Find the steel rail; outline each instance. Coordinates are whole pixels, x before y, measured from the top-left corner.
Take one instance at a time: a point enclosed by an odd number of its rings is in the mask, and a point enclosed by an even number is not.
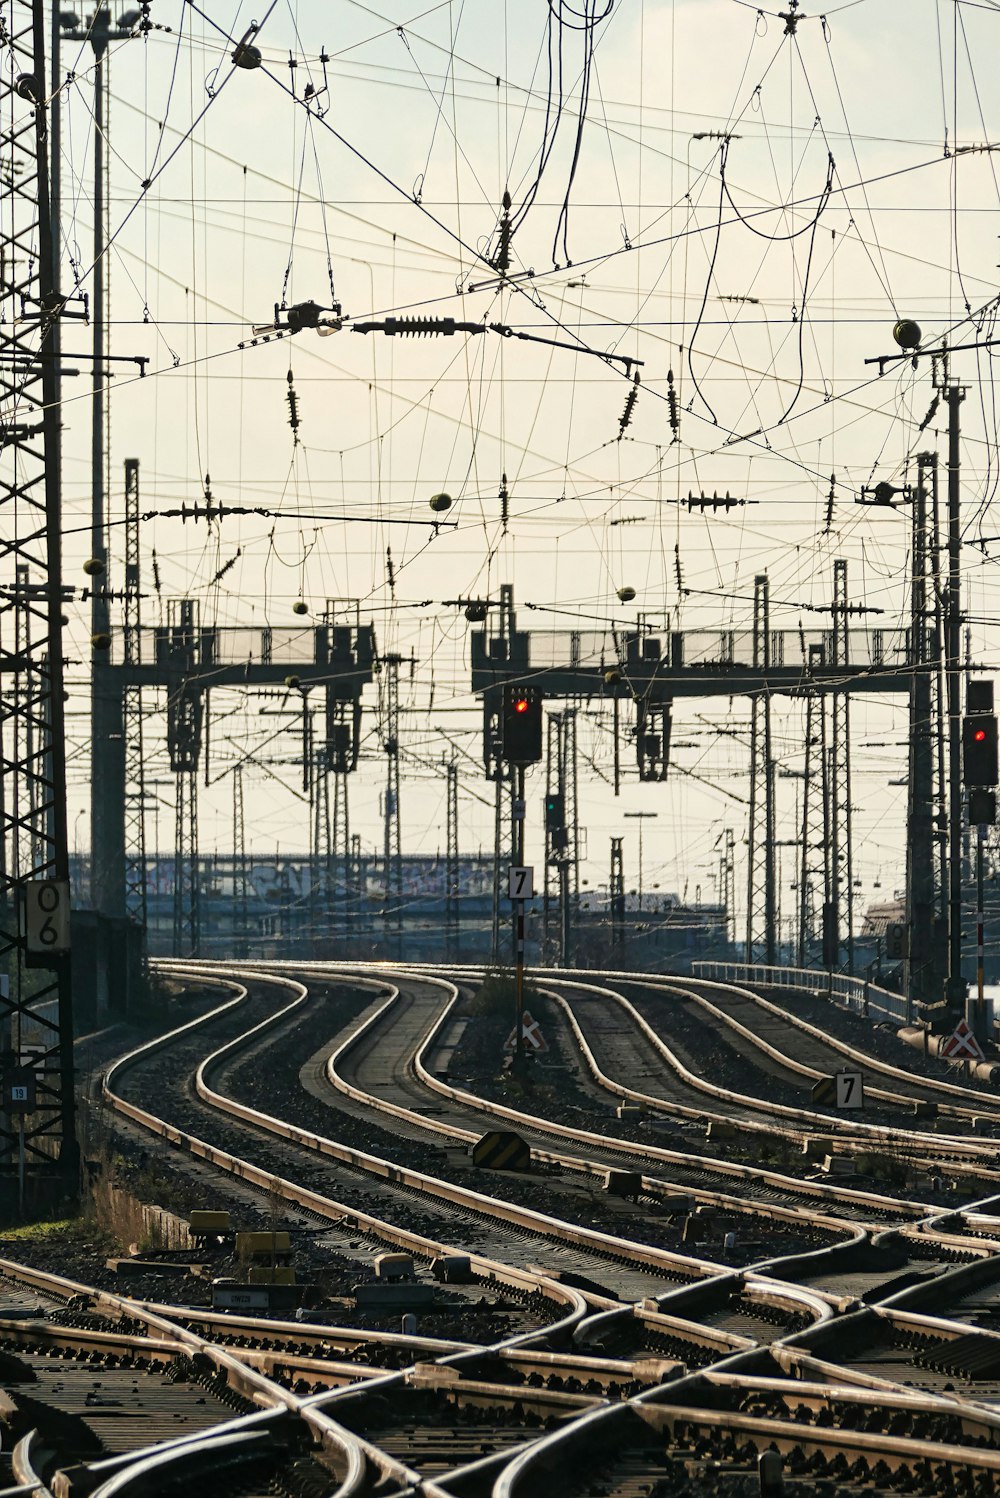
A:
[[[603,1074],[567,999],[553,989],[541,990],[563,1011],[597,1085],[622,1098],[638,1102],[657,1112],[684,1119],[727,1126],[738,1124],[739,1130],[800,1142],[815,1135],[880,1140],[916,1163],[941,1162],[941,1145],[946,1145],[951,1153],[968,1157],[969,1162],[994,1156],[996,1141],[979,1141],[909,1128],[905,1131],[882,1125],[868,1125],[829,1115],[762,1101],[754,1096],[715,1086],[690,1071],[623,994],[606,987],[580,981],[577,970],[533,970],[535,981],[549,981],[615,1000],[682,1083],[696,1091],[715,1096],[741,1110],[737,1115],[715,1112],[703,1107],[694,1107],[636,1089]],[[437,966],[431,971],[472,981],[482,979],[484,968]],[[910,1143],[911,1136],[928,1142],[928,1153],[916,1156]],[[967,1174],[975,1173],[968,1162],[954,1161],[950,1167]],[[632,972],[608,975],[630,983],[642,977]],[[418,963],[407,968],[416,977],[432,970]],[[796,1128],[781,1122],[783,1118],[798,1119],[802,1126]],[[745,1115],[764,1112],[767,1123]],[[295,964],[296,968],[306,969],[310,964]]]
[[[830,1266],[830,1255],[839,1247],[854,1248],[863,1238],[862,1230],[857,1230],[852,1238],[843,1244],[804,1252],[797,1255],[774,1256],[746,1271],[751,1275],[767,1270],[776,1275],[787,1274],[793,1266],[813,1270]],[[984,1242],[979,1239],[953,1233],[946,1233],[932,1226],[933,1218],[926,1219],[915,1227],[923,1242],[932,1237],[941,1252],[952,1255],[963,1254],[974,1257],[988,1257],[997,1245]],[[391,985],[389,996],[380,1008],[357,1024],[330,1056],[327,1068],[332,1079],[337,1073],[337,1061],[360,1041],[399,997],[398,985]],[[457,993],[453,984],[421,974],[421,981],[442,986],[450,992],[449,1005],[440,1022],[444,1020],[457,998]],[[433,1079],[427,1069],[422,1068],[425,1081],[437,1083],[438,1088],[450,1096],[472,1097]],[[378,1099],[356,1088],[353,1094],[370,1106],[378,1106]],[[506,1110],[508,1116],[517,1121],[522,1117],[516,1110]],[[904,1239],[911,1236],[911,1231],[903,1226],[898,1232]],[[423,1122],[422,1115],[407,1115],[418,1125]],[[655,1178],[646,1178],[647,1184],[654,1187]],[[320,970],[330,972],[330,965],[323,964]],[[418,1064],[422,1053],[422,1046],[417,1053]],[[1000,1229],[1000,1223],[994,1222],[990,1226]],[[395,967],[391,970],[399,976],[400,970]],[[398,1104],[389,1107],[398,1112]],[[431,1025],[429,1035],[437,1028]]]
[[[767,1427],[768,1431],[776,1439],[780,1439],[781,1431],[790,1430],[797,1440],[809,1440],[808,1429],[800,1426],[787,1426],[785,1422],[751,1422],[750,1426],[745,1424],[743,1428],[759,1432],[760,1428]],[[514,1471],[518,1462],[527,1462],[532,1453],[537,1453],[539,1446],[545,1444],[546,1438],[541,1442],[537,1442],[524,1449],[519,1457],[515,1458],[514,1463],[508,1465],[494,1489],[494,1493],[499,1496],[504,1490],[503,1485],[506,1477]],[[960,1447],[942,1447],[941,1451],[946,1454],[940,1459],[956,1461],[961,1465],[967,1464],[968,1454],[967,1449]],[[915,1443],[902,1441],[899,1444],[899,1450],[911,1453]],[[845,1436],[845,1441],[839,1444],[848,1445],[857,1433],[852,1432]],[[927,1318],[915,1317],[914,1322],[919,1325],[928,1325]],[[686,1418],[691,1414],[690,1410],[685,1406],[680,1408],[680,1413]],[[569,1430],[574,1432],[578,1430],[581,1421],[574,1421]],[[967,1332],[967,1328],[960,1323],[956,1323],[957,1332]],[[963,1403],[956,1402],[956,1407],[960,1409],[969,1407]],[[623,1408],[623,1406],[615,1406],[609,1408],[609,1419],[611,1411]],[[671,1406],[661,1406],[665,1410],[670,1411]],[[599,1416],[602,1411],[595,1411],[593,1416]],[[584,1421],[590,1419],[590,1415],[583,1417]],[[857,1450],[857,1443],[855,1443],[853,1450]],[[922,1449],[928,1449],[925,1442]],[[751,1417],[741,1417],[746,1421]],[[935,1449],[935,1459],[937,1459],[937,1450]],[[987,1462],[988,1467],[993,1470],[992,1466]],[[837,1440],[831,1444],[838,1445]],[[665,1397],[661,1391],[661,1398]],[[898,1441],[900,1438],[891,1438]],[[829,1433],[824,1431],[824,1435]]]
[[[916,1128],[908,1131],[832,1117],[776,1103],[765,1104],[753,1096],[722,1087],[690,1071],[629,1000],[614,989],[567,979],[558,979],[559,988],[580,990],[587,994],[613,1000],[682,1080],[697,1091],[778,1119],[789,1119],[806,1126],[810,1135],[838,1135],[858,1141],[866,1140],[891,1146],[897,1153],[914,1154],[911,1138],[926,1142],[925,1149],[940,1162],[945,1146],[951,1154],[963,1157],[957,1164],[972,1165],[996,1153],[996,1141],[973,1141],[942,1134],[925,1134]],[[619,1085],[615,1088],[652,1106],[672,1110],[672,1103]]]
[[[785,1024],[817,1039],[855,1063],[864,1065],[868,1070],[895,1077],[929,1089],[966,1100],[970,1111],[975,1111],[973,1104],[981,1111],[985,1107],[1000,1114],[1000,1097],[941,1078],[926,1077],[877,1057],[870,1056],[848,1043],[777,1004],[752,989],[733,983],[723,983],[699,977],[683,980],[698,987],[732,992],[752,1001],[757,1007],[772,1014]],[[1000,1064],[992,1067],[996,1075],[993,1081],[1000,1080]]]
[[[212,1101],[220,1096],[204,1082],[205,1072],[221,1063],[225,1057],[245,1047],[258,1035],[283,1019],[306,995],[300,994],[293,1004],[262,1021],[249,1032],[229,1042],[199,1064],[196,1085],[201,1096],[209,1094]],[[796,1287],[784,1286],[779,1282],[762,1278],[762,1283],[755,1292],[763,1300],[769,1296],[794,1302],[799,1310],[804,1310],[814,1318],[821,1319],[831,1314],[830,1303],[836,1298],[824,1296],[822,1292],[804,1291]],[[221,1098],[221,1104],[229,1109],[238,1110],[239,1115],[257,1122],[262,1116],[256,1109],[250,1109],[229,1099]],[[282,1136],[298,1139],[304,1132],[279,1120],[273,1120]],[[351,1030],[344,1045],[356,1044],[366,1031],[369,1021],[364,1021]],[[710,1279],[718,1275],[718,1265],[705,1262],[702,1266]],[[259,981],[265,980],[268,975],[242,970],[244,976]],[[610,1239],[616,1251],[620,1245],[628,1252],[630,1240]],[[609,1235],[594,1235],[591,1230],[573,1230],[574,1239],[577,1231],[587,1232],[589,1237],[597,1236],[602,1242],[608,1240]],[[670,1327],[664,1322],[664,1330],[669,1330],[674,1334],[682,1334],[686,1329],[679,1326]],[[203,976],[203,969],[185,963],[187,970]],[[669,1254],[667,1261],[672,1265],[676,1263],[678,1256]],[[286,978],[281,980],[290,986],[303,987]],[[345,1147],[336,1146],[333,1152],[338,1155]],[[638,1251],[645,1257],[647,1251],[641,1244]],[[479,1199],[481,1193],[470,1193],[475,1198]],[[818,1250],[819,1255],[829,1250]],[[173,964],[175,971],[181,965]],[[684,1263],[697,1262],[684,1259]],[[358,1152],[350,1151],[353,1157]],[[796,1258],[807,1257],[799,1254]]]
[[[0,1258],[0,1271],[6,1276],[28,1283],[46,1293],[70,1300],[80,1298],[118,1316],[140,1320],[189,1357],[200,1356],[225,1376],[229,1385],[251,1401],[266,1408],[213,1427],[213,1435],[234,1433],[238,1436],[249,1427],[289,1418],[301,1418],[313,1429],[321,1444],[331,1445],[339,1452],[348,1473],[333,1498],[352,1498],[360,1489],[365,1469],[365,1455],[355,1436],[310,1408],[308,1404],[239,1359],[230,1352],[194,1334],[139,1302],[107,1291],[95,1291],[81,1282]],[[190,1446],[197,1447],[205,1438],[204,1433],[194,1433],[155,1447],[156,1451],[180,1452]],[[115,1471],[146,1453],[132,1453],[108,1459]]]
[[[136,1357],[162,1364],[190,1357],[190,1351],[178,1343],[165,1339],[84,1327],[53,1325],[43,1320],[23,1321],[5,1320],[0,1327],[0,1343],[42,1352],[50,1350],[70,1350],[100,1357]],[[381,1376],[386,1370],[363,1363],[339,1361],[330,1357],[313,1357],[283,1349],[241,1346],[238,1353],[240,1362],[271,1377],[278,1372],[294,1377],[324,1373],[332,1383],[347,1383]]]
[[[822,1318],[829,1314],[829,1302],[835,1299],[818,1292],[787,1288],[768,1279],[758,1286],[748,1285],[747,1295],[764,1300],[777,1294],[785,1300],[792,1300],[814,1317]],[[389,1007],[398,1001],[400,994],[398,985],[392,985],[387,1000],[376,1011],[353,1026],[328,1059],[327,1068],[331,1076],[338,1076],[337,1062],[364,1039],[370,1029],[379,1022]],[[793,1255],[775,1256],[765,1262],[776,1269],[828,1261],[832,1249],[823,1248]],[[380,1107],[380,1100],[344,1082],[344,1089],[369,1106]],[[448,1008],[457,1000],[457,992],[452,984],[426,978],[421,981],[436,984],[448,990]],[[418,1125],[423,1117],[391,1105],[394,1116],[405,1116]],[[863,1229],[854,1229],[844,1247],[855,1247],[865,1236]],[[419,1066],[422,1052],[440,1021],[435,1021],[415,1057]],[[523,1118],[515,1110],[504,1110],[517,1123]],[[749,1277],[759,1274],[761,1265],[744,1272]],[[542,1155],[546,1158],[572,1161],[574,1157]],[[834,1226],[843,1232],[844,1224],[832,1219]],[[667,1292],[668,1299],[676,1292]],[[650,1178],[646,1184],[655,1184]]]
[[[31,1429],[16,1443],[11,1454],[11,1470],[20,1491],[32,1495],[32,1498],[53,1498],[51,1491],[37,1473],[35,1449],[39,1442],[39,1432],[35,1429]]]
[[[225,988],[237,990],[235,997],[220,1007],[138,1047],[111,1065],[102,1078],[102,1094],[110,1105],[125,1116],[229,1172],[280,1195],[333,1221],[363,1223],[388,1241],[435,1256],[454,1250],[395,1227],[359,1210],[347,1208],[185,1133],[115,1094],[111,1082],[141,1057],[166,1047],[180,1035],[192,1031],[246,998],[246,986],[212,977]],[[245,1364],[189,1333],[182,1334],[214,1360],[238,1371],[241,1377],[275,1391],[270,1400],[298,1410],[302,1419],[312,1426],[322,1444],[330,1444],[346,1455],[347,1473],[334,1498],[352,1498],[361,1491],[370,1465],[405,1485],[419,1483],[419,1475],[344,1428],[310,1400],[299,1400]],[[527,1285],[567,1308],[562,1320],[544,1329],[544,1336],[566,1324],[571,1325],[585,1313],[587,1301],[578,1292],[553,1281],[497,1264],[493,1276],[515,1285]],[[155,1326],[163,1321],[156,1314],[140,1307],[142,1317]],[[437,1489],[426,1485],[427,1498],[432,1498]]]
[[[707,1163],[742,1180],[763,1182],[792,1194],[811,1196],[840,1203],[846,1202],[904,1216],[921,1214],[923,1208],[906,1200],[816,1181],[808,1181],[768,1169],[737,1164],[711,1158]],[[501,1117],[517,1118],[517,1111],[446,1083],[436,1076],[426,1062],[436,1032],[432,1032],[415,1059],[415,1069],[422,1082],[431,1090],[486,1112],[494,1112]],[[630,1152],[704,1171],[706,1158],[644,1142],[640,1145],[620,1140],[608,1140],[607,1144],[624,1153]],[[607,1135],[588,1136],[585,1131],[544,1119],[537,1119],[538,1126],[563,1137],[607,1140]],[[601,1071],[570,1010],[568,1014],[575,1035],[596,1080],[611,1084]],[[699,1188],[682,1187],[685,1194],[697,1195]],[[540,990],[557,1003],[562,1002],[557,994]],[[450,1007],[436,1030],[443,1029]],[[536,1121],[534,1115],[527,1115],[534,1127]]]
[[[353,1028],[331,1055],[329,1065],[336,1071],[336,1061],[354,1046],[358,1044],[372,1025],[377,1022],[387,1006],[395,1002],[398,997],[398,987],[393,984],[393,990],[386,1002],[373,1014]],[[962,1253],[986,1256],[991,1252],[991,1247],[977,1240],[936,1232],[934,1236],[936,1243],[944,1253]],[[789,1267],[789,1260],[807,1264],[811,1269],[829,1263],[829,1256],[833,1250],[828,1247],[793,1256],[785,1256],[785,1262],[780,1256],[774,1256],[766,1261],[766,1267],[774,1272],[778,1272]],[[267,1029],[288,1011],[284,1010],[277,1016],[272,1016],[265,1020],[245,1037],[239,1037],[202,1062],[198,1075],[200,1080],[207,1066],[217,1064],[226,1053],[242,1047],[256,1031]],[[294,1130],[289,1134],[289,1126],[281,1125],[279,1121],[275,1121],[280,1126],[280,1131],[288,1137],[297,1137]],[[701,1277],[712,1278],[718,1273],[718,1265],[707,1265],[711,1272]],[[845,1247],[854,1247],[860,1239],[860,1235],[857,1231]],[[750,1276],[758,1275],[764,1266],[756,1266],[745,1272]],[[446,983],[445,987],[452,991],[451,996],[453,1001],[458,996],[453,984]],[[370,1104],[374,1101],[368,1093],[358,1093],[366,1103]],[[823,1303],[822,1292],[811,1292],[819,1304]],[[234,1103],[228,1099],[228,1106],[237,1109],[244,1109],[245,1105]],[[246,1116],[260,1117],[256,1110],[245,1110]],[[329,965],[323,965],[323,971],[329,971]],[[429,980],[425,978],[423,981],[439,982],[442,980]],[[294,982],[286,978],[278,981]],[[261,975],[253,975],[259,979]],[[835,1249],[840,1245],[833,1245]]]
[[[646,1158],[705,1172],[715,1162],[660,1146],[623,1140],[564,1124],[477,1095],[437,1077],[428,1063],[438,1036],[448,1022],[459,997],[452,992],[440,1014],[434,1017],[413,1056],[412,1072],[425,1088],[468,1110],[516,1124],[520,1127],[585,1144],[606,1154]],[[423,1129],[471,1142],[480,1136],[474,1131],[438,1121],[362,1089],[348,1081],[338,1064],[367,1030],[374,1028],[388,1014],[400,990],[395,987],[379,1010],[326,1061],[326,1074],[331,1085],[347,1096]],[[852,1192],[823,1183],[805,1183],[780,1173],[753,1167],[733,1165],[726,1171],[742,1181],[761,1182],[788,1192],[841,1202],[853,1201],[904,1216],[918,1214],[921,1209],[906,1201],[860,1192]],[[804,1209],[748,1199],[696,1186],[679,1185],[643,1175],[643,1188],[660,1196],[664,1189],[736,1212],[788,1222],[801,1220]],[[532,1146],[532,1156],[593,1176],[605,1175],[609,1165]],[[849,1226],[843,1220],[812,1212],[808,1220],[841,1232]],[[421,974],[418,981],[426,984],[436,981]]]
[[[722,1433],[748,1438],[759,1452],[773,1446],[778,1451],[818,1455],[827,1459],[840,1455],[869,1462],[884,1461],[893,1471],[931,1461],[946,1467],[1000,1474],[1000,1451],[996,1450],[1000,1418],[995,1412],[960,1399],[910,1392],[881,1379],[839,1383],[839,1369],[825,1364],[826,1382],[787,1381],[760,1373],[759,1367],[749,1374],[738,1369],[746,1354],[671,1384],[642,1393],[614,1407],[596,1409],[517,1453],[499,1474],[492,1490],[493,1498],[515,1498],[524,1481],[580,1460],[591,1442],[605,1454],[638,1415],[647,1426],[668,1438],[679,1429],[715,1440]],[[710,1388],[770,1394],[796,1404],[796,1410],[811,1407],[833,1413],[838,1406],[870,1409],[874,1390],[879,1394],[879,1407],[908,1417],[935,1416],[961,1421],[970,1445],[930,1441],[924,1436],[865,1431],[791,1419],[776,1419],[698,1404]],[[990,1440],[990,1450],[975,1443]]]
[[[996,1112],[1000,1122],[1000,1097],[940,1078],[926,1077],[866,1053],[768,999],[763,995],[733,980],[721,981],[697,975],[644,974],[635,972],[606,970],[592,972],[585,969],[546,969],[531,973],[532,977],[555,977],[559,978],[594,977],[605,981],[626,982],[656,989],[682,986],[696,999],[695,989],[705,989],[723,993],[732,993],[769,1013],[786,1025],[814,1038],[858,1065],[918,1086],[965,1100],[971,1114],[981,1114],[984,1108]],[[803,987],[801,991],[816,997],[815,991]],[[793,1059],[780,1054],[782,1059],[791,1065]],[[1000,1079],[1000,1063],[994,1069]],[[702,963],[695,966],[708,967],[714,964]]]
[[[934,1214],[915,1225],[915,1231],[905,1229],[896,1231],[892,1236],[903,1237],[904,1241],[909,1237],[927,1239],[928,1234],[933,1233],[937,1243],[949,1252],[964,1252],[975,1255],[981,1264],[990,1264],[997,1263],[993,1256],[994,1249],[1000,1248],[995,1241],[991,1246],[961,1234],[944,1233],[933,1225],[940,1221],[953,1221],[958,1214],[953,1211]],[[488,1112],[494,1109],[492,1105],[483,1103],[473,1095],[442,1082],[434,1076],[424,1063],[426,1054],[447,1021],[455,1004],[455,996],[451,997],[442,1012],[431,1024],[424,1041],[418,1048],[413,1059],[416,1073],[428,1087],[448,1098],[459,1098],[470,1103],[479,1104]],[[341,1076],[338,1081],[335,1063],[358,1039],[369,1028],[378,1022],[395,1000],[393,994],[371,1019],[364,1022],[340,1048],[332,1054],[328,1062],[328,1074],[341,1089],[365,1101],[370,1101],[370,1095],[361,1093],[361,1089],[352,1088]],[[781,1269],[787,1270],[787,1263],[783,1265],[779,1256],[758,1266],[754,1266],[752,1272],[768,1267],[776,1275],[780,1275]],[[421,1122],[421,1115],[415,1115],[395,1104],[385,1104],[398,1116],[406,1116],[410,1121]],[[517,1123],[522,1116],[515,1110],[497,1106],[497,1113]],[[1000,1225],[997,1219],[981,1218],[982,1224],[995,1232]],[[824,1250],[820,1249],[813,1255],[801,1255],[802,1258],[814,1257],[818,1260],[822,1260]],[[422,981],[442,985],[442,980],[435,980],[424,975]],[[577,1137],[586,1137],[581,1131],[571,1131]],[[667,1297],[672,1300],[679,1294],[683,1296],[684,1290]],[[437,1128],[450,1129],[450,1125],[433,1125]],[[608,1313],[614,1318],[615,1311]],[[533,1123],[533,1116],[528,1116]]]
[[[258,1360],[252,1353],[245,1362],[242,1350],[235,1355],[173,1323],[172,1314],[189,1315],[188,1309],[159,1307],[90,1288],[79,1282],[9,1261],[0,1259],[0,1271],[53,1294],[65,1295],[92,1303],[104,1311],[143,1320],[172,1338],[179,1354],[190,1356],[202,1355],[230,1376],[230,1384],[258,1403],[270,1400],[272,1407],[226,1421],[212,1428],[211,1436],[232,1435],[294,1415],[312,1428],[322,1444],[331,1444],[346,1457],[347,1475],[331,1498],[349,1498],[368,1486],[366,1474],[373,1466],[386,1477],[409,1484],[420,1480],[417,1474],[330,1418],[325,1407],[338,1393],[298,1397],[268,1380],[252,1365]],[[168,1444],[109,1458],[91,1466],[91,1472],[117,1473],[134,1461],[165,1450],[186,1460],[188,1447],[196,1448],[207,1438],[203,1433],[183,1435]],[[373,1370],[368,1386],[403,1376]],[[427,1498],[448,1498],[434,1487],[427,1489]],[[259,1320],[257,1327],[265,1335],[274,1323]],[[484,1349],[458,1344],[464,1349],[478,1353]]]
[[[751,1002],[782,1022],[787,1028],[799,1031],[829,1046],[857,1065],[863,1066],[868,1074],[891,1075],[913,1087],[976,1100],[976,1106],[942,1102],[935,1105],[943,1116],[969,1119],[987,1117],[1000,1124],[1000,1099],[933,1078],[924,1078],[869,1056],[789,1014],[760,996],[735,987],[696,979],[698,987],[724,991]],[[686,990],[702,1010],[784,1067],[812,1080],[828,1077],[830,1073],[781,1051],[731,1014],[692,987]],[[865,1094],[903,1107],[925,1100],[873,1086],[866,1079]],[[633,985],[668,995],[680,991],[673,983],[644,979],[632,979]]]
[[[192,1307],[142,1301],[148,1308],[182,1324],[205,1327],[217,1336],[223,1332],[234,1338],[260,1334],[272,1342],[279,1339],[301,1346],[316,1342],[323,1346],[334,1345],[340,1352],[374,1344],[392,1349],[412,1351],[435,1356],[477,1348],[478,1344],[384,1331],[268,1318],[264,1320],[239,1314]]]
[[[220,1011],[213,1011],[175,1030],[144,1043],[113,1063],[104,1074],[101,1091],[110,1106],[127,1117],[203,1159],[266,1190],[273,1191],[329,1221],[359,1227],[386,1242],[431,1258],[465,1251],[402,1228],[358,1208],[339,1203],[206,1142],[121,1097],[114,1090],[115,1081],[143,1058],[169,1045],[178,1035],[213,1019]],[[484,1279],[502,1282],[530,1293],[540,1292],[565,1309],[562,1318],[539,1333],[524,1334],[528,1336],[559,1335],[564,1326],[567,1332],[588,1309],[585,1296],[545,1275],[528,1272],[472,1252],[469,1257]],[[221,1098],[222,1110],[251,1115],[253,1124],[285,1138],[311,1135],[279,1120],[271,1120],[269,1129],[266,1116],[237,1104],[227,1107],[228,1100]],[[209,1062],[220,1058],[234,1044],[245,1045],[271,1023],[278,1023],[304,996],[299,994],[298,1000],[205,1059]],[[265,983],[288,982],[267,974],[246,973],[247,978]],[[360,1163],[361,1153],[344,1148],[340,1157],[351,1163]],[[386,1176],[391,1180],[398,1167],[382,1161]],[[239,986],[206,972],[200,974],[230,987]],[[341,1148],[329,1140],[331,1155]]]
[[[413,1071],[426,1088],[460,1105],[531,1130],[570,1139],[603,1151],[628,1155],[675,1162],[671,1152],[614,1140],[566,1125],[554,1124],[538,1116],[482,1098],[434,1078],[424,1060],[459,997],[452,984],[442,986],[452,989],[442,1014],[435,1016],[413,1055]],[[343,1075],[343,1061],[389,1013],[402,992],[395,986],[386,1001],[343,1041],[326,1059],[325,1072],[331,1087],[369,1108],[407,1122],[415,1127],[473,1144],[480,1138],[480,1132],[440,1122],[353,1084]],[[680,1194],[737,1213],[789,1224],[817,1225],[839,1235],[848,1234],[844,1247],[858,1243],[858,1230],[838,1218],[772,1203],[758,1203],[726,1193],[678,1185],[644,1173],[640,1182],[645,1193],[667,1200]],[[607,1177],[608,1164],[531,1145],[532,1158],[593,1178]],[[421,977],[421,983],[432,983],[437,980]]]
[[[601,1257],[611,1257],[663,1271],[667,1277],[678,1272],[696,1278],[717,1273],[716,1264],[579,1226],[541,1212],[461,1186],[334,1141],[250,1107],[213,1090],[206,1075],[249,1044],[257,1035],[278,1023],[308,994],[302,985],[295,984],[303,991],[296,1002],[221,1047],[201,1062],[195,1075],[195,1088],[200,1098],[218,1109],[286,1139],[390,1181],[409,1186],[462,1207],[469,1207],[537,1234],[597,1252]],[[256,972],[248,975],[255,981],[292,985],[292,980]],[[435,1244],[435,1255],[458,1250]],[[475,1265],[478,1256],[473,1253],[470,1258]]]
[[[628,1360],[586,1357],[582,1361],[564,1353],[498,1344],[493,1349],[476,1344],[365,1329],[253,1318],[175,1306],[145,1304],[183,1324],[210,1327],[217,1342],[224,1333],[241,1340],[239,1356],[305,1357],[302,1345],[317,1341],[323,1349],[344,1350],[387,1347],[416,1355],[417,1361],[434,1361],[456,1354],[469,1354],[472,1361],[495,1356],[517,1371],[531,1375],[542,1373],[558,1377],[606,1374],[609,1379],[658,1378],[662,1370],[655,1366],[664,1361],[651,1356]],[[297,1344],[295,1348],[249,1347],[244,1343],[248,1333],[272,1344],[277,1337]],[[374,1367],[365,1364],[340,1366]]]

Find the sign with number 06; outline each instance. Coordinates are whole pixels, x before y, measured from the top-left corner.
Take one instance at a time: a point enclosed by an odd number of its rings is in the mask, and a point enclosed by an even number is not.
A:
[[[58,880],[34,880],[23,883],[24,901],[24,930],[27,954],[38,957],[63,955],[70,950],[70,893],[68,881]]]

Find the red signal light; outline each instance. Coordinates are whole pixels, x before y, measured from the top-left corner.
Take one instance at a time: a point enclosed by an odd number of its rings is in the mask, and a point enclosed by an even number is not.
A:
[[[987,736],[985,728],[979,728],[974,731],[974,742],[984,742]]]
[[[543,694],[530,687],[512,686],[504,689],[499,725],[500,731],[501,757],[509,764],[526,765],[538,762],[542,756],[543,722]]]

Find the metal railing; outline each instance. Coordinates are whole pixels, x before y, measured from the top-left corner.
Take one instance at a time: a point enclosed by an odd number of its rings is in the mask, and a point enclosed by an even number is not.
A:
[[[813,993],[837,1000],[855,1012],[866,1017],[873,1016],[905,1024],[913,1019],[906,996],[883,988],[867,980],[823,970],[707,961],[692,962],[692,974],[704,979],[781,989],[785,988]]]

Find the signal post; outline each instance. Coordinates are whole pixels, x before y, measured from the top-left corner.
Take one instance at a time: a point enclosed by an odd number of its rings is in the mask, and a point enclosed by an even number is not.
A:
[[[976,997],[970,1007],[969,1022],[978,1040],[982,1042],[994,1038],[987,1031],[984,991],[984,845],[988,827],[996,822],[996,788],[998,780],[998,726],[994,711],[994,691],[992,681],[970,681],[967,688],[966,716],[963,725],[962,739],[963,778],[968,794],[969,823],[976,826],[977,949],[977,974]]]
[[[523,1077],[525,1069],[523,1025],[524,985],[525,904],[533,895],[532,870],[525,865],[525,769],[542,758],[543,698],[539,689],[505,685],[500,716],[500,757],[516,769],[516,782],[512,813],[513,823],[512,834],[513,862],[509,872],[508,891],[512,904],[516,990],[514,1040],[512,1068],[515,1076]]]

